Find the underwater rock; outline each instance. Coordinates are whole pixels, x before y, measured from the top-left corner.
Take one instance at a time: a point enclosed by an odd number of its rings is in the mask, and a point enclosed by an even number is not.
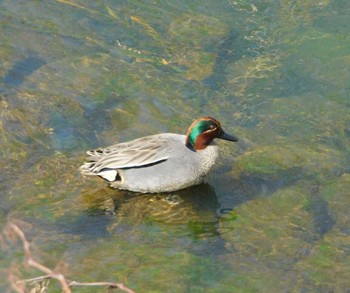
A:
[[[171,36],[175,38],[178,43],[183,43],[189,45],[204,47],[208,44],[216,43],[221,38],[228,33],[229,26],[224,22],[223,22],[218,18],[211,17],[206,15],[192,14],[188,13],[180,16],[173,21],[170,25],[169,32]]]
[[[304,282],[310,283],[313,288],[318,288],[328,292],[347,292],[349,287],[350,263],[350,215],[349,217],[350,203],[349,191],[350,187],[350,174],[343,174],[343,175],[324,184],[319,188],[319,194],[323,200],[327,202],[328,207],[328,211],[334,222],[332,228],[324,234],[322,238],[316,244],[312,249],[307,257],[297,264],[297,269],[303,272],[303,276]]]
[[[243,155],[239,156],[236,161],[232,172],[234,177],[238,178],[242,176],[247,176],[259,178],[268,181],[277,181],[283,179],[286,181],[290,181],[308,176],[321,180],[325,176],[335,175],[345,167],[346,163],[346,159],[345,154],[334,149],[327,148],[321,145],[317,146],[301,145],[295,145],[282,146],[276,145],[264,146],[246,151]]]
[[[223,231],[222,237],[227,241],[227,249],[245,258],[251,258],[258,259],[275,266],[281,266],[295,262],[307,255],[309,250],[312,246],[312,242],[315,234],[312,216],[305,208],[308,198],[307,194],[301,187],[292,187],[277,191],[270,197],[261,197],[239,206],[234,210],[237,215],[237,219],[233,221],[226,221],[221,223],[220,231]],[[229,227],[233,229],[229,233],[225,233]]]

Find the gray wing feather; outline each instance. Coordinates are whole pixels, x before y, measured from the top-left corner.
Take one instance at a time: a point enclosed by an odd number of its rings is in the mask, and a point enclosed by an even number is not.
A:
[[[166,140],[159,137],[152,136],[148,136],[125,143],[122,143],[102,149],[98,149],[88,152],[87,162],[81,167],[81,171],[87,175],[93,173],[97,173],[104,169],[117,169],[137,167],[143,166],[166,160],[168,156],[165,151]]]

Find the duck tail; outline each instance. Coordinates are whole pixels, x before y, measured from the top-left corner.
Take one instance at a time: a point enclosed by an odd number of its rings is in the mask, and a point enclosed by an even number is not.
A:
[[[79,169],[81,174],[85,176],[98,176],[109,182],[112,182],[117,181],[118,177],[118,173],[117,170],[113,169],[103,169],[99,171],[95,171],[94,169],[96,162],[85,162]]]

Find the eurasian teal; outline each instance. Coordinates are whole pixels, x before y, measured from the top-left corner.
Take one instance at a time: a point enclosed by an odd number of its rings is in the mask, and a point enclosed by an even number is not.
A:
[[[186,135],[167,133],[152,135],[143,137],[127,142],[117,144],[109,147],[96,149],[88,152],[87,162],[80,167],[80,170],[83,175],[94,175],[102,178],[109,182],[110,187],[144,193],[150,193],[169,192],[185,188],[194,185],[200,184],[203,180],[206,174],[210,171],[217,161],[219,152],[218,147],[213,140],[217,138],[236,142],[237,138],[226,133],[222,129],[219,121],[211,117],[201,117],[193,122],[189,128]]]

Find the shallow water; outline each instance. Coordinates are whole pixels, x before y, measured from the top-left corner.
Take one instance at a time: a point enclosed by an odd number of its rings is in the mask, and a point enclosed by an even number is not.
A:
[[[0,222],[2,228],[9,218],[22,221],[22,228],[32,243],[34,255],[49,267],[65,262],[64,273],[71,279],[82,281],[119,281],[138,292],[347,292],[350,287],[350,215],[350,167],[350,114],[349,110],[350,48],[349,24],[350,2],[338,0],[304,1],[199,1],[79,1],[73,0],[33,1],[0,1]],[[220,141],[222,160],[205,184],[170,194],[142,195],[108,189],[101,181],[82,177],[77,170],[84,158],[84,152],[89,149],[160,132],[184,133],[191,122],[203,114],[220,119],[226,131],[240,137],[237,144]],[[5,248],[1,256],[1,292],[9,286],[8,275],[14,273],[13,264],[21,265],[23,254],[19,245]],[[38,276],[37,271],[19,269],[22,278]],[[49,292],[59,292],[57,284],[52,281]],[[85,288],[75,288],[74,292],[90,292]]]

